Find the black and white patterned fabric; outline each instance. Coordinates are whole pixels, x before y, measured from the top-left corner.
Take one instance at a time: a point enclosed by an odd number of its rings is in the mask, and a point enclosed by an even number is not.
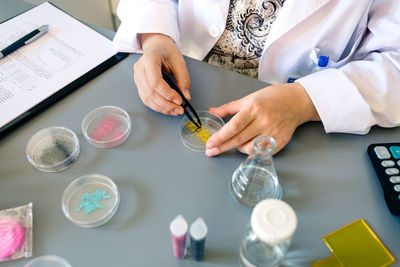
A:
[[[205,58],[204,61],[214,65],[222,67],[252,77],[257,78],[258,74],[258,70],[259,58],[261,57],[265,42],[272,25],[280,9],[283,5],[285,0],[231,0],[226,26],[225,30],[213,48]]]

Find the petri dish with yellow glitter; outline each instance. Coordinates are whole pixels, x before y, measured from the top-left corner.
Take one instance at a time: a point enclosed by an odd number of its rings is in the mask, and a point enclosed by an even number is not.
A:
[[[182,141],[185,146],[192,150],[200,152],[205,152],[205,145],[209,137],[220,129],[225,125],[224,121],[219,117],[207,111],[197,111],[199,116],[202,124],[202,128],[197,128],[185,115],[180,123],[179,127],[180,131],[180,136]]]

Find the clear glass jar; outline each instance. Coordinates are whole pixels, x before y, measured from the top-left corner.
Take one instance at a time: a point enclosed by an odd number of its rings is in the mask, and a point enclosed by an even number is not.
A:
[[[253,151],[242,164],[240,164],[233,174],[232,178],[230,181],[230,191],[233,199],[241,205],[248,208],[252,208],[260,201],[267,198],[276,198],[280,199],[282,195],[282,190],[274,167],[272,155],[276,148],[275,140],[271,137],[265,136],[259,136],[254,141]]]
[[[250,267],[267,267],[278,266],[284,257],[297,226],[297,218],[294,211],[286,202],[276,199],[268,199],[260,202],[253,210],[250,222],[246,229],[246,231],[240,247],[239,260],[241,266]]]

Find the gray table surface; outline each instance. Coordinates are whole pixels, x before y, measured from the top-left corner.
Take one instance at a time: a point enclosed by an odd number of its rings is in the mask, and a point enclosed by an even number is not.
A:
[[[204,154],[191,151],[182,144],[179,137],[178,126],[181,117],[169,117],[151,111],[142,104],[133,81],[133,65],[140,55],[132,55],[13,131],[0,139],[0,210],[33,202],[33,257],[49,254],[65,257],[74,266],[236,266],[240,241],[250,217],[251,211],[236,204],[229,195],[228,182],[237,167],[246,157],[234,150],[215,158],[207,158]],[[396,259],[400,258],[400,219],[391,215],[386,206],[379,183],[373,172],[366,154],[367,146],[371,143],[400,141],[400,128],[388,129],[374,127],[368,135],[325,134],[321,123],[308,123],[297,130],[288,146],[274,158],[276,169],[283,188],[283,197],[296,211],[298,218],[298,227],[283,266],[308,266],[315,260],[329,256],[330,252],[321,240],[323,236],[359,218],[364,218]],[[121,194],[121,202],[117,213],[106,225],[91,229],[81,228],[70,223],[64,216],[61,209],[61,195],[69,183],[78,177],[89,173],[97,173],[109,176],[116,182]],[[263,82],[217,68],[195,60],[186,58],[192,81],[192,104],[200,110],[225,103],[265,86]],[[65,126],[76,132],[81,142],[81,153],[77,162],[64,171],[57,173],[43,173],[33,168],[25,158],[25,147],[30,137],[39,130],[50,126]],[[92,146],[85,140],[81,132],[81,120],[91,110],[102,105],[115,105],[123,108],[130,114],[133,124],[132,133],[124,144],[112,149],[99,149]],[[190,259],[178,260],[173,257],[168,223],[178,214],[182,214],[190,223],[200,216],[204,218],[209,228],[204,261],[198,263]],[[5,19],[31,7],[25,3],[13,0],[2,0],[0,19]],[[29,260],[25,259],[1,264],[3,266],[21,266]],[[113,34],[103,30],[104,34]]]

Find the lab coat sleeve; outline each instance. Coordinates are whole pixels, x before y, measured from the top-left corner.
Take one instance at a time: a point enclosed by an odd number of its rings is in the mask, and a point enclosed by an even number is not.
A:
[[[400,24],[400,0],[380,0],[373,3],[369,12],[369,19],[366,32],[360,45],[354,55],[354,60],[338,69],[326,69],[301,78],[298,81],[306,90],[312,100],[323,123],[326,132],[341,132],[363,134],[367,133],[371,127],[376,124],[383,127],[392,127],[400,125]]]
[[[144,33],[161,33],[170,37],[174,40],[178,47],[180,46],[179,39],[179,31],[177,15],[177,1],[171,0],[121,0],[117,9],[117,14],[121,22],[121,24],[114,38],[113,42],[115,50],[121,52],[127,52],[131,53],[142,52],[141,41],[140,43],[139,34]]]

